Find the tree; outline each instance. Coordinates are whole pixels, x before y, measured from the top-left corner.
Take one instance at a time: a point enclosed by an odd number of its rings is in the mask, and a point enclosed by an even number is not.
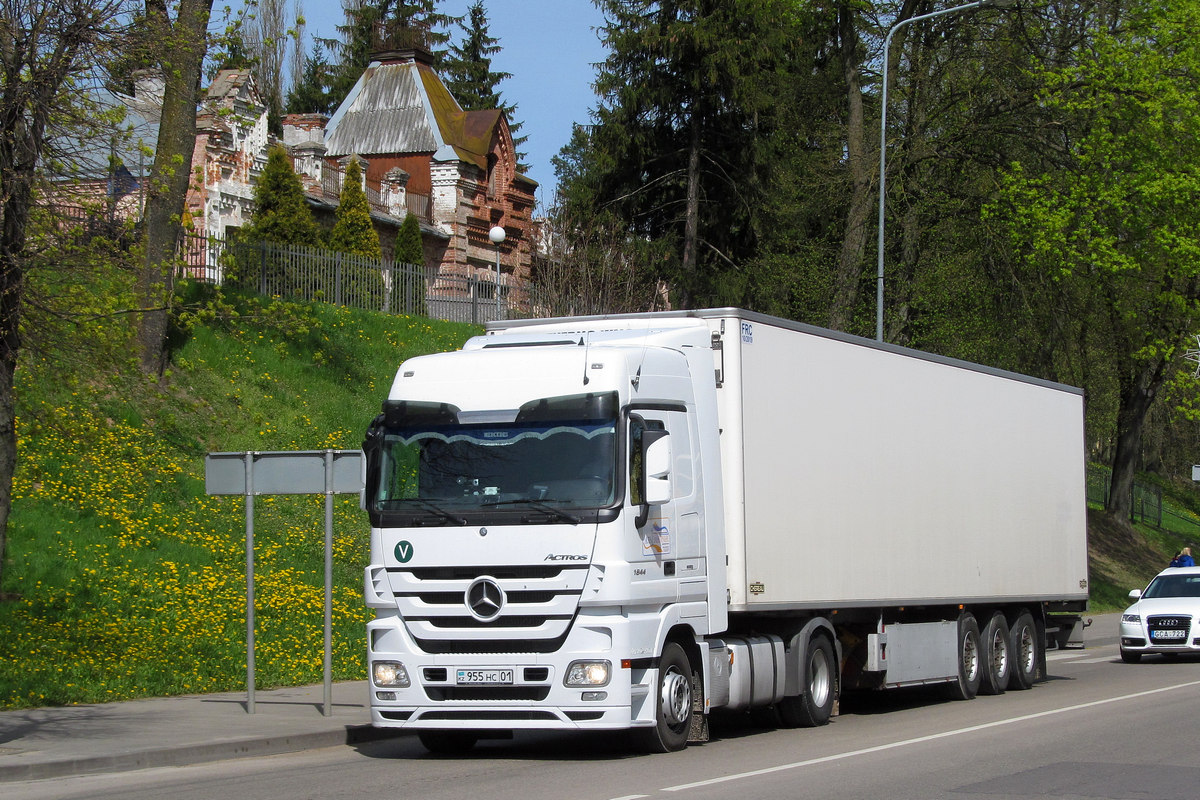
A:
[[[157,46],[155,53],[165,84],[158,138],[145,202],[145,261],[138,287],[143,307],[139,330],[142,370],[159,376],[165,366],[168,314],[174,287],[176,249],[183,233],[183,214],[195,146],[196,112],[203,62],[207,49],[207,29],[213,0],[178,0],[173,20],[166,0],[146,0],[146,25]]]
[[[329,243],[332,250],[375,258],[382,258],[379,240],[370,216],[370,208],[362,184],[362,171],[357,158],[352,158],[345,171],[342,189],[336,213],[336,221],[330,236]]]
[[[257,0],[257,9],[253,24],[247,32],[248,46],[253,56],[252,71],[267,107],[269,128],[276,134],[282,134],[284,52],[286,47],[288,33],[284,0]]]
[[[232,262],[227,269],[226,284],[255,290],[262,286],[278,287],[282,291],[295,291],[294,277],[285,274],[285,262],[276,257],[274,248],[266,248],[264,244],[314,247],[320,245],[320,230],[308,206],[300,180],[285,149],[277,144],[269,150],[267,162],[254,189],[255,210],[251,221],[238,233],[238,246],[231,248]]]
[[[659,267],[660,276],[672,280],[672,301],[679,305],[730,300],[729,278],[754,251],[758,235],[757,214],[769,165],[763,145],[778,120],[775,100],[790,69],[797,19],[787,0],[661,0],[599,0],[607,21],[603,35],[610,54],[600,68],[595,86],[600,99],[584,152],[571,158],[581,184],[565,189],[567,203],[583,202],[595,212],[611,211],[634,236],[663,241],[678,254]]]
[[[117,33],[116,20],[123,9],[119,0],[0,0],[0,129],[4,132],[0,139],[0,580],[3,576],[17,447],[15,420],[14,378],[21,344],[21,322],[30,260],[29,225],[43,185],[45,164],[54,154],[54,138],[73,139],[72,130],[86,129],[88,115],[95,112],[82,97],[99,78],[94,69],[103,59],[102,54]]]
[[[333,107],[338,106],[354,86],[368,65],[374,52],[383,49],[403,48],[415,46],[430,50],[437,64],[445,52],[440,49],[448,40],[450,35],[440,30],[454,23],[455,18],[435,11],[436,0],[347,0],[344,6],[345,24],[337,27],[341,39],[321,39],[321,43],[337,55],[330,83],[330,95],[334,100]]]
[[[527,140],[529,136],[517,136],[523,124],[515,119],[516,105],[504,102],[498,88],[501,82],[512,77],[511,73],[492,71],[492,56],[502,51],[498,39],[489,35],[486,11],[481,0],[477,0],[468,8],[465,20],[458,21],[458,26],[465,36],[460,42],[450,45],[449,52],[443,63],[443,73],[447,87],[463,109],[467,111],[501,109],[508,119],[520,172],[527,170],[528,166],[522,163],[527,154],[518,150]]]
[[[334,110],[335,105],[329,89],[331,68],[324,55],[322,45],[315,41],[310,55],[304,58],[301,78],[293,84],[288,93],[285,109],[288,114],[312,113],[329,114]]]
[[[1200,99],[1195,80],[1200,71],[1200,44],[1193,33],[1200,25],[1200,7],[1189,0],[1135,0],[1117,20],[1099,13],[1089,21],[1088,48],[1079,48],[1074,61],[1047,64],[1036,75],[1046,88],[1038,100],[1067,119],[1059,139],[1062,165],[1033,172],[1016,163],[1007,170],[1000,199],[990,210],[1006,223],[1025,264],[1065,288],[1062,292],[1086,299],[1087,339],[1092,378],[1110,374],[1117,398],[1111,493],[1105,510],[1119,523],[1128,525],[1132,484],[1146,418],[1161,390],[1177,371],[1188,336],[1200,326],[1200,143],[1194,133],[1200,125]]]
[[[405,218],[398,233],[395,245],[394,262],[390,290],[390,307],[397,312],[403,310],[409,314],[423,316],[427,314],[425,298],[426,290],[424,279],[424,255],[420,227],[417,217],[410,213]]]
[[[378,236],[370,216],[370,207],[362,186],[362,171],[357,158],[352,158],[346,169],[334,226],[329,236],[329,248],[338,253],[360,256],[370,260],[369,264],[361,266],[362,260],[348,260],[353,266],[345,270],[344,287],[348,294],[347,303],[366,308],[382,308],[383,280],[379,265],[382,255]]]
[[[254,194],[255,209],[251,223],[242,230],[242,239],[268,241],[283,244],[314,246],[320,243],[320,232],[306,201],[303,188],[285,148],[277,144],[270,148],[267,161],[255,187]]]

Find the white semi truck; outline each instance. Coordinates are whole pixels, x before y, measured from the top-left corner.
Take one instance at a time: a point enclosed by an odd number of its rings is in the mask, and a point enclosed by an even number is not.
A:
[[[367,628],[373,725],[415,730],[430,750],[452,752],[516,729],[631,730],[649,751],[672,751],[707,737],[710,710],[773,709],[785,727],[827,723],[843,688],[883,688],[942,683],[956,699],[1029,687],[1044,674],[1047,643],[1067,643],[1088,597],[1082,395],[1077,389],[735,309],[498,322],[456,352],[412,358],[401,365],[381,413],[366,432],[364,504],[373,526],[364,597],[377,616]]]

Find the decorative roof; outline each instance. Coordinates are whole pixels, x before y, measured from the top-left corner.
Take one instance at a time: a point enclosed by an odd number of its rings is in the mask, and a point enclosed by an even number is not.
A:
[[[436,160],[461,160],[485,169],[492,138],[498,128],[501,112],[497,110],[464,112],[430,66],[410,56],[407,60],[371,63],[331,119],[326,129],[327,156],[432,153]]]

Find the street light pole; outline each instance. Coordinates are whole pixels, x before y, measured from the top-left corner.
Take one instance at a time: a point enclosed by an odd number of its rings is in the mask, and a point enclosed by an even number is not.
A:
[[[888,69],[891,41],[894,34],[905,25],[948,14],[965,11],[987,6],[1006,8],[1014,4],[1015,0],[977,0],[977,1],[908,18],[893,25],[886,36],[883,48],[880,141],[879,194],[877,249],[877,283],[876,342],[883,342],[884,241],[885,223],[886,141],[888,98]]]
[[[489,232],[489,238],[496,248],[496,261],[495,265],[496,269],[495,282],[496,313],[495,320],[501,319],[501,304],[500,287],[501,281],[500,246],[507,236],[504,228],[498,225],[492,227]]]

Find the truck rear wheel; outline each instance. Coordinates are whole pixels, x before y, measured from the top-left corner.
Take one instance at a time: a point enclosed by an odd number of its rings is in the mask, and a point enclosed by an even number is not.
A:
[[[1038,677],[1041,660],[1041,647],[1037,627],[1031,614],[1027,611],[1022,611],[1014,622],[1011,629],[1012,652],[1014,657],[1014,665],[1010,684],[1013,689],[1031,689]]]
[[[958,677],[948,685],[948,695],[954,700],[969,700],[975,697],[980,687],[983,666],[981,657],[980,636],[978,625],[973,615],[965,612],[959,617],[957,635]]]
[[[802,679],[805,689],[802,694],[784,697],[778,704],[780,719],[785,727],[815,727],[829,723],[837,694],[837,673],[832,645],[827,637],[818,634],[809,643]]]
[[[1009,626],[1003,613],[997,611],[991,617],[981,632],[981,642],[984,667],[982,671],[980,690],[983,694],[1000,695],[1008,688],[1012,666]]]
[[[658,690],[655,695],[656,723],[654,727],[638,730],[640,743],[648,752],[661,753],[678,751],[686,748],[692,711],[692,671],[686,653],[677,643],[668,642],[659,661]]]

